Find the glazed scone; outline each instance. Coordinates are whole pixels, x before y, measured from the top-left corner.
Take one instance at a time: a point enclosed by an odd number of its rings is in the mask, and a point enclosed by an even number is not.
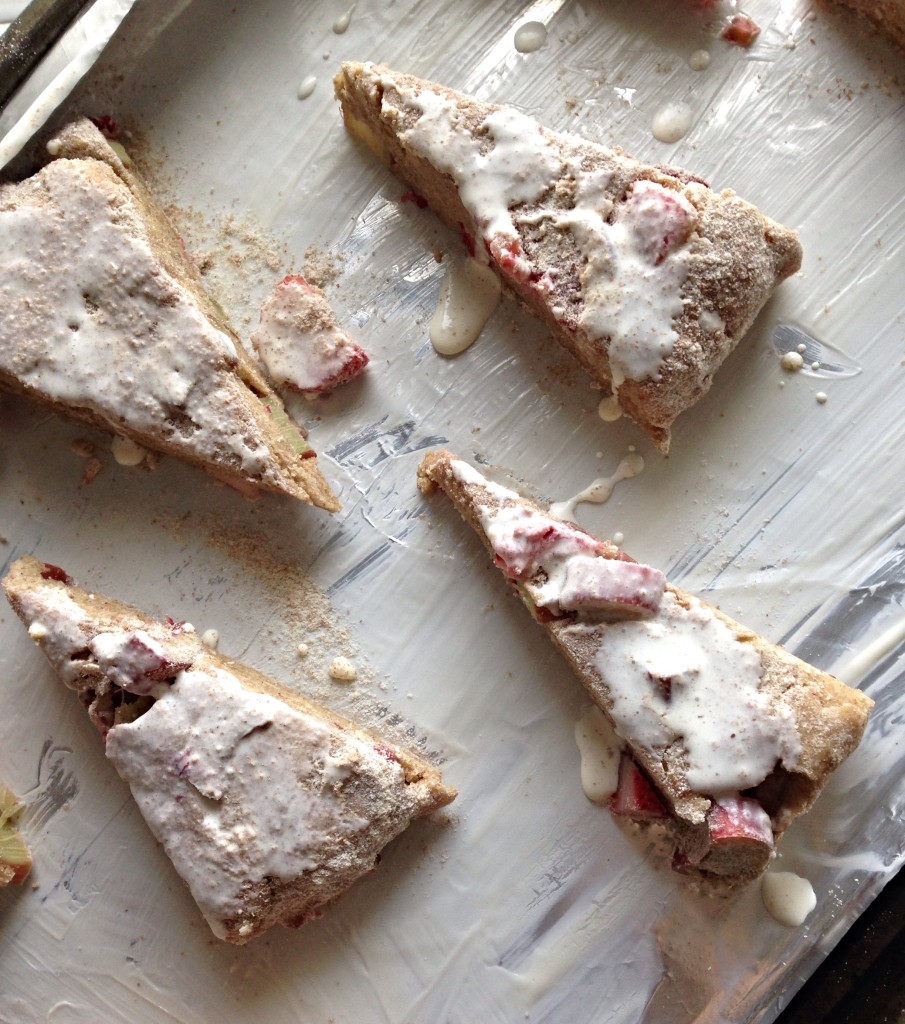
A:
[[[0,186],[0,386],[50,405],[54,410],[135,441],[142,446],[190,461],[246,493],[277,491],[334,512],[340,505],[320,470],[314,452],[201,285],[199,274],[184,252],[181,242],[135,173],[88,120],[70,125],[48,143],[51,162],[25,181]]]
[[[447,451],[427,453],[417,476],[423,493],[440,487],[482,538],[493,559],[563,655],[624,744],[618,788],[611,805],[613,812],[639,822],[659,822],[668,832],[675,868],[687,874],[732,885],[750,882],[765,869],[784,830],[813,803],[831,773],[859,744],[873,702],[866,696],[789,654],[690,594],[668,584],[660,571],[633,561],[616,547],[543,511],[513,491],[497,485]]]
[[[334,82],[347,128],[414,189],[446,223],[460,231],[472,257],[488,259],[503,281],[581,363],[599,387],[613,390],[624,412],[638,422],[661,451],[668,451],[673,420],[705,395],[715,374],[779,282],[799,269],[802,254],[796,233],[768,219],[730,191],[716,193],[695,177],[674,168],[650,166],[576,136],[551,132],[515,109],[487,104],[449,89],[378,65],[346,62]]]
[[[250,667],[208,649],[189,624],[155,621],[136,609],[77,587],[60,568],[26,557],[14,563],[3,583],[10,603],[65,684],[75,690],[105,742],[106,755],[130,787],[143,816],[185,882],[215,935],[232,943],[243,943],[275,924],[299,926],[375,866],[380,850],[417,818],[449,803],[456,795],[429,762],[288,689]]]

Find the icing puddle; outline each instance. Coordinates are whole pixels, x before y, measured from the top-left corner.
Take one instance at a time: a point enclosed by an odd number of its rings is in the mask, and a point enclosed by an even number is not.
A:
[[[459,354],[471,346],[478,337],[498,304],[501,292],[500,283],[495,273],[487,266],[469,258],[455,261],[450,266],[441,285],[437,306],[429,328],[430,339],[436,351],[441,355],[450,356]]]
[[[776,871],[765,874],[762,879],[761,892],[764,905],[771,917],[780,924],[791,928],[800,927],[816,905],[816,896],[813,888],[808,880],[792,872]]]

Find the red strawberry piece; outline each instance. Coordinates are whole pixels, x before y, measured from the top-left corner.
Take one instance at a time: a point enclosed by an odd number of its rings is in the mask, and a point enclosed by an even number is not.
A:
[[[315,389],[310,389],[317,394],[325,394],[337,386],[351,380],[361,372],[369,363],[369,355],[354,341],[347,339],[345,354],[345,360],[341,368],[331,375],[325,378],[321,384]]]
[[[669,817],[669,812],[665,804],[647,777],[629,754],[623,750],[620,760],[617,789],[610,802],[610,809],[613,814],[630,818],[636,821],[647,821],[663,819]]]
[[[376,752],[391,762],[401,763],[400,759],[396,752],[384,744],[375,744],[374,748]]]
[[[44,567],[40,574],[42,579],[58,581],[70,586],[73,582],[71,577],[60,567],[50,563],[44,563]]]
[[[527,520],[525,525],[516,527],[511,538],[498,541],[494,548],[494,563],[510,577],[519,580],[529,579],[536,574],[545,554],[560,546],[573,551],[595,551],[599,543],[587,535],[550,520],[540,518],[536,520]]]
[[[760,26],[747,15],[739,13],[733,16],[722,32],[721,37],[730,44],[745,48],[749,48],[759,35],[761,31]]]
[[[637,241],[642,251],[655,265],[662,263],[667,256],[687,242],[695,225],[695,211],[686,200],[678,194],[656,183],[645,180],[636,182],[619,219],[628,219],[634,229]]]
[[[98,660],[99,666],[115,685],[133,694],[140,695],[150,694],[159,683],[174,679],[179,672],[190,667],[192,661],[172,661],[154,641],[149,642],[137,633],[131,633],[123,637],[109,637],[102,634],[92,642],[92,650]]]
[[[601,557],[579,556],[571,560],[567,568],[565,581],[559,599],[559,607],[564,610],[587,611],[592,610],[610,612],[623,617],[636,617],[657,614],[666,583],[663,573],[645,564]]]
[[[306,281],[302,275],[286,275],[261,306],[261,323],[252,336],[253,344],[275,383],[309,395],[322,395],[357,376],[370,361],[366,352],[338,326],[333,312],[322,290]]]
[[[693,829],[681,837],[673,865],[676,871],[698,871],[709,875],[754,878],[766,868],[773,854],[774,840],[770,818],[757,801],[746,797],[723,798],[713,804],[708,812],[705,835],[698,829]]]
[[[464,225],[460,223],[459,226],[460,235],[463,243],[464,244],[469,255],[472,259],[476,258],[477,248],[474,236],[466,229]]]
[[[402,194],[401,201],[414,203],[417,207],[422,209],[426,208],[428,204],[425,198],[412,190],[408,190]]]
[[[107,139],[116,140],[120,133],[120,127],[114,118],[108,114],[89,118],[92,122],[101,132]]]
[[[302,275],[296,274],[291,274],[284,277],[277,287],[281,287],[294,284],[306,290],[312,290],[312,287]]]
[[[773,847],[773,833],[770,818],[757,801],[746,797],[722,799],[713,804],[708,814],[708,826],[712,843],[752,842]]]
[[[519,240],[494,237],[484,242],[492,259],[498,266],[503,274],[517,281],[524,283],[530,283],[533,269],[529,261],[524,254]]]

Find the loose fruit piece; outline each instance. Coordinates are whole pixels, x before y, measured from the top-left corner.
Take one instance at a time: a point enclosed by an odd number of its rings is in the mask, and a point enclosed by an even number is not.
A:
[[[280,282],[261,307],[261,322],[250,338],[274,383],[279,387],[288,387],[311,396],[324,394],[357,376],[367,365],[369,358],[362,348],[340,328],[322,290],[308,282],[301,275],[290,275]]]
[[[645,775],[627,752],[623,750],[619,766],[618,788],[611,801],[611,812],[616,815],[628,817],[636,821],[647,821],[667,818],[669,813],[665,805]]]
[[[743,14],[735,14],[721,33],[723,39],[731,44],[745,48],[749,48],[759,36],[762,28],[747,15]]]
[[[20,884],[25,880],[31,870],[32,860],[30,853],[15,825],[23,806],[9,789],[0,782],[0,888],[9,884]]]

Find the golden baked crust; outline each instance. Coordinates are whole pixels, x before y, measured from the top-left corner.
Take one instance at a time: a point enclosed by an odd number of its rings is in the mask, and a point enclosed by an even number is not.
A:
[[[401,765],[402,778],[380,783],[382,776],[350,768],[342,783],[344,795],[363,822],[358,832],[339,834],[332,849],[328,844],[321,852],[322,862],[290,879],[271,877],[248,883],[241,893],[242,913],[226,924],[223,939],[241,944],[275,924],[295,926],[318,914],[319,908],[341,895],[356,879],[374,868],[382,846],[406,828],[414,817],[425,815],[453,801],[457,791],[445,784],[439,771],[425,758],[363,728],[246,665],[208,649],[194,631],[179,623],[156,621],[135,608],[76,586],[62,570],[29,556],[15,561],[3,582],[7,598],[66,684],[77,692],[90,717],[105,739],[120,725],[136,720],[153,706],[153,697],[132,694],[117,686],[101,668],[89,645],[99,634],[144,632],[165,651],[174,672],[227,672],[247,691],[269,695],[328,731],[340,743],[354,737],[364,749],[378,751],[381,762]],[[64,628],[54,628],[54,615],[61,602],[85,616],[79,622],[70,614]],[[209,842],[198,823],[199,843]],[[379,799],[382,810],[378,818],[373,811]],[[279,756],[293,756],[281,747]]]
[[[795,818],[811,807],[830,775],[860,743],[873,703],[867,696],[797,658],[712,607],[704,605],[740,642],[751,645],[760,657],[760,692],[767,696],[770,706],[788,710],[801,747],[793,772],[778,763],[773,772],[747,795],[758,801],[769,815],[774,836],[779,837]],[[694,791],[687,781],[681,744],[647,747],[629,741],[632,755],[670,807],[678,827],[692,836],[704,823],[713,801],[710,795]],[[504,503],[493,491],[462,479],[452,470],[457,457],[444,449],[426,454],[418,470],[418,486],[425,495],[438,488],[445,492],[457,509],[481,537],[489,553],[495,554],[481,524],[481,509],[501,508]],[[581,628],[573,615],[547,619],[534,615],[596,703],[607,715],[614,706],[610,691],[596,664],[600,641],[591,630]],[[733,881],[748,881],[766,867],[766,862],[747,863],[740,856],[724,864],[720,871]],[[625,559],[625,555],[613,545],[587,535],[595,546],[595,555],[606,559]],[[666,589],[683,606],[703,603],[686,592],[667,584]],[[505,503],[535,508],[527,499],[505,498]],[[525,599],[525,593],[516,586],[516,592]]]
[[[660,451],[668,451],[671,425],[677,416],[700,399],[710,387],[714,373],[743,336],[777,284],[800,268],[801,250],[796,233],[772,221],[730,191],[716,193],[690,174],[673,168],[647,166],[617,151],[540,127],[543,138],[562,157],[562,177],[542,196],[544,211],[569,211],[575,204],[577,184],[570,168],[580,167],[583,174],[608,174],[607,197],[617,206],[625,200],[636,182],[651,182],[694,207],[695,231],[687,241],[688,273],[682,292],[683,312],[671,322],[679,337],[656,379],[615,381],[620,406],[643,427]],[[409,98],[427,90],[455,104],[461,129],[483,139],[482,126],[490,114],[504,109],[382,66],[348,62],[334,80],[346,127],[421,195],[446,223],[462,232],[477,247],[483,236],[452,177],[412,150],[404,137],[421,115]],[[523,252],[533,268],[529,279],[509,272],[491,252],[491,262],[506,286],[546,323],[557,340],[577,358],[600,388],[610,389],[614,384],[607,338],[592,335],[582,321],[586,297],[581,254],[573,231],[551,229],[549,217],[538,231],[538,203],[509,207]],[[552,291],[539,289],[535,280],[551,270]]]
[[[854,10],[870,20],[882,32],[900,48],[905,51],[905,0],[837,0],[837,2]]]
[[[2,327],[8,352],[0,365],[0,386],[51,406],[57,412],[104,430],[128,436],[143,446],[190,461],[247,494],[265,490],[286,494],[333,512],[341,506],[319,468],[314,451],[288,417],[278,396],[274,393],[229,326],[222,311],[203,289],[198,271],[185,254],[180,240],[136,173],[122,161],[91,122],[83,119],[63,129],[48,145],[55,158],[37,174],[20,183],[0,186],[0,217],[26,215],[29,209],[54,211],[56,190],[87,190],[105,204],[106,216],[146,246],[160,269],[158,281],[167,303],[184,302],[196,308],[216,330],[225,333],[235,349],[235,358],[211,358],[212,372],[205,386],[222,392],[222,413],[250,449],[266,453],[260,466],[246,467],[236,455],[221,445],[200,451],[195,436],[197,428],[178,417],[143,428],[130,421],[127,409],[117,416],[78,400],[61,399],[44,391],[34,377],[24,379],[23,368],[30,364],[30,332],[40,329],[49,336],[61,327],[52,296],[33,294],[26,300],[9,295]],[[41,269],[37,265],[29,276],[39,282]],[[135,380],[135,389],[142,389],[142,380]]]

